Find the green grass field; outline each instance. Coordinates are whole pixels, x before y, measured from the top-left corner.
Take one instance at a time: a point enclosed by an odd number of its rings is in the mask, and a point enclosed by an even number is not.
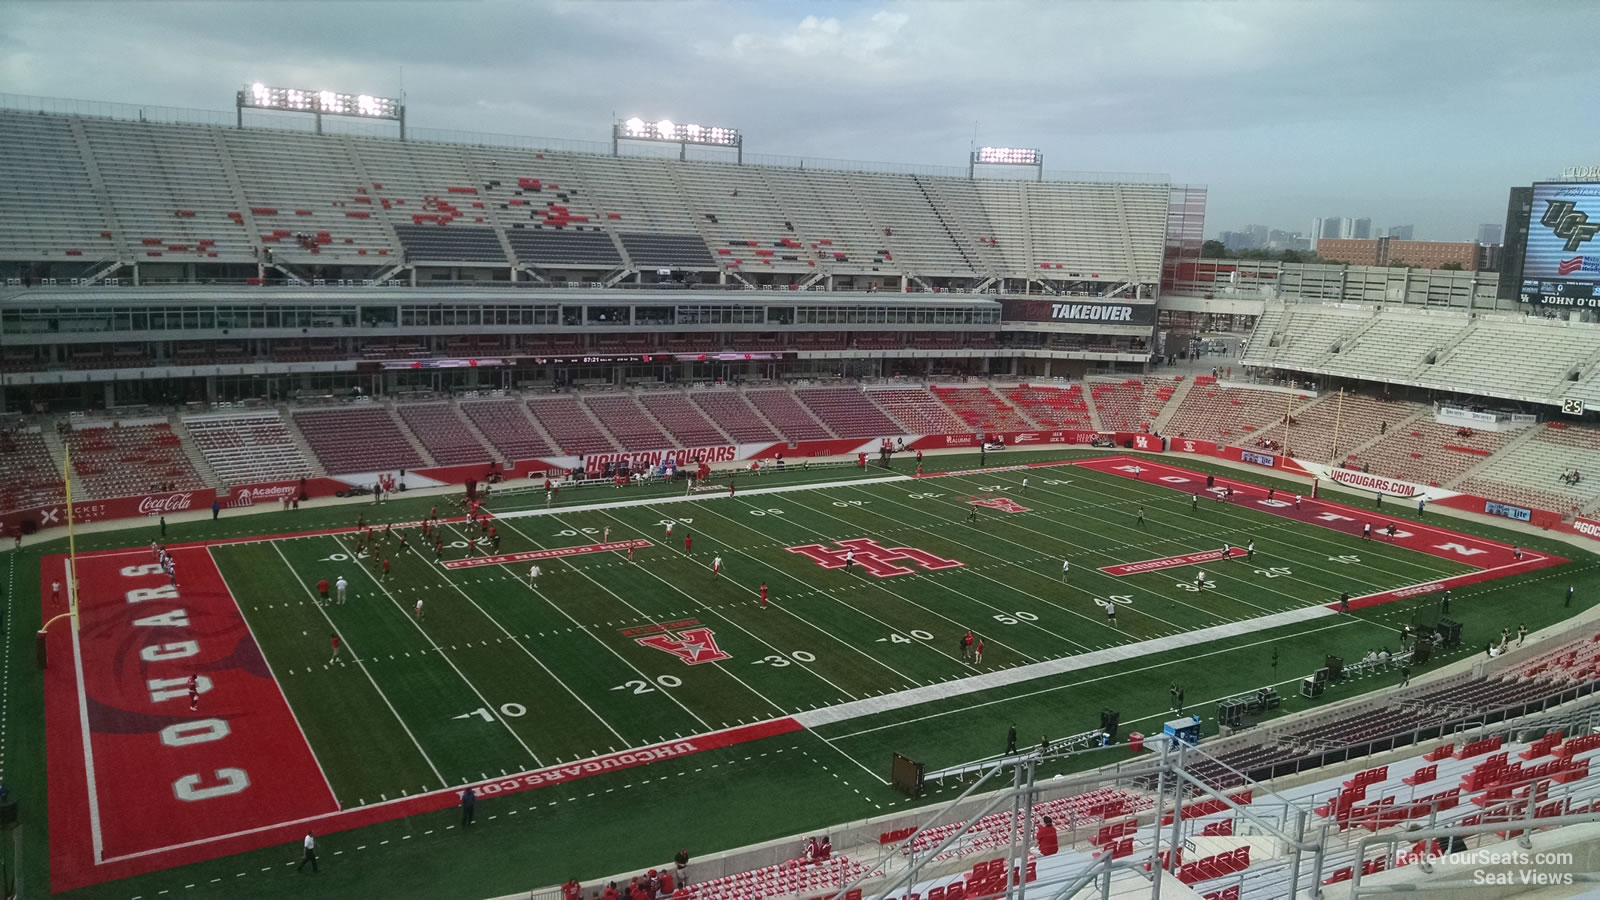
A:
[[[1329,652],[1354,660],[1369,648],[1395,644],[1398,625],[1436,617],[1435,597],[1235,633],[1182,649],[1138,649],[1139,643],[1330,603],[1342,591],[1367,595],[1469,570],[1466,565],[1241,508],[1073,466],[883,482],[883,470],[817,469],[739,478],[739,493],[680,497],[681,488],[569,489],[550,510],[541,491],[492,499],[503,554],[640,538],[652,546],[538,561],[543,573],[531,584],[526,563],[444,569],[411,528],[408,546],[383,545],[393,567],[386,581],[349,534],[276,538],[216,545],[210,551],[272,667],[341,806],[348,808],[743,724],[852,704],[863,711],[794,733],[481,803],[481,828],[469,838],[449,828],[451,814],[420,816],[329,836],[322,875],[295,877],[296,847],[268,849],[84,889],[75,897],[206,896],[226,882],[230,896],[481,896],[662,863],[681,845],[699,854],[905,808],[910,802],[886,785],[890,753],[902,752],[936,770],[998,753],[1013,722],[1027,744],[1089,730],[1106,704],[1121,710],[1124,730],[1160,730],[1172,682],[1183,685],[1188,708],[1211,720],[1216,700],[1273,682],[1289,697],[1284,711],[1306,708],[1293,686]],[[1519,620],[1534,629],[1562,618],[1555,582],[1592,585],[1594,558],[1552,542],[1568,565],[1457,590],[1452,615],[1466,624],[1465,649]],[[169,540],[286,532],[419,518],[439,500],[415,499],[174,525]],[[964,565],[887,577],[823,566],[790,548],[857,538],[914,548]],[[23,733],[38,715],[37,680],[18,636],[38,613],[18,602],[7,614],[8,722]],[[1255,558],[1205,564],[1206,586],[1194,590],[1195,566],[1113,578],[1097,568],[1253,542]],[[644,626],[707,627],[726,659],[695,665],[639,640]],[[1126,657],[976,692],[962,679],[1127,646]],[[21,870],[38,891],[43,880],[43,797],[27,797]],[[39,546],[10,556],[8,597],[37,597]],[[7,781],[24,784],[42,773],[42,747],[25,737],[7,750]],[[932,685],[942,697],[874,711],[856,702]],[[83,536],[79,550],[147,543],[147,528]],[[343,575],[351,584],[348,603],[319,606],[314,583]],[[464,525],[446,526],[444,560],[477,556]],[[1540,547],[1541,541],[1451,519],[1445,527]],[[969,522],[972,497],[1010,498],[1027,512],[984,508]],[[982,663],[963,659],[958,640],[970,629],[986,643]],[[959,469],[976,459],[942,456],[925,468]],[[328,633],[344,639],[343,658],[329,665]],[[1382,685],[1373,681],[1339,687],[1338,698]],[[1092,752],[1067,765],[1080,768],[1108,760]],[[1182,457],[1172,462],[1199,471],[1223,471]],[[1107,623],[1103,600],[1117,600],[1117,622]],[[621,500],[656,500],[613,508],[586,508]],[[1011,453],[1007,465],[1042,457]]]

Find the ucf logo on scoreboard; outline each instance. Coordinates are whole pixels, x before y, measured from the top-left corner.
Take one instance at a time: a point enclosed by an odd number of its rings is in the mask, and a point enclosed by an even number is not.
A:
[[[1562,410],[1563,414],[1573,416],[1582,416],[1586,408],[1585,401],[1578,398],[1564,398],[1562,401]]]

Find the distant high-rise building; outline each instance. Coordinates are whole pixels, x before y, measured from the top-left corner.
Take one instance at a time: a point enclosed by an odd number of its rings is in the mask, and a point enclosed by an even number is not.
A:
[[[1414,225],[1405,225],[1391,226],[1387,231],[1387,236],[1392,239],[1410,241],[1414,239]]]
[[[1478,225],[1476,242],[1481,245],[1500,245],[1503,232],[1502,225],[1490,223]]]
[[[1369,218],[1356,218],[1351,221],[1351,238],[1361,240],[1372,238],[1372,220]]]
[[[1253,224],[1247,226],[1245,230],[1251,241],[1250,249],[1258,249],[1265,248],[1268,243],[1270,229],[1264,225],[1257,225]]]

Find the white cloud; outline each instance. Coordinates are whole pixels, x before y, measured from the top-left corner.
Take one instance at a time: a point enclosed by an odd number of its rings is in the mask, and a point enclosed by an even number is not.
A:
[[[754,64],[775,65],[797,62],[809,64],[841,61],[876,67],[888,66],[898,60],[906,46],[900,37],[912,19],[908,13],[880,10],[869,15],[846,20],[831,16],[808,15],[796,22],[759,23],[758,30],[736,32],[725,44],[701,43],[701,56],[723,55],[723,47],[735,59]]]

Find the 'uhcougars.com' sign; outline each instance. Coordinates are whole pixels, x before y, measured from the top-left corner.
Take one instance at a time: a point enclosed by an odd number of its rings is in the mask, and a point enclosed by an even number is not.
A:
[[[1335,468],[1330,470],[1329,475],[1336,482],[1352,487],[1374,491],[1401,497],[1412,497],[1424,493],[1427,489],[1421,486],[1406,482],[1351,470]]]

